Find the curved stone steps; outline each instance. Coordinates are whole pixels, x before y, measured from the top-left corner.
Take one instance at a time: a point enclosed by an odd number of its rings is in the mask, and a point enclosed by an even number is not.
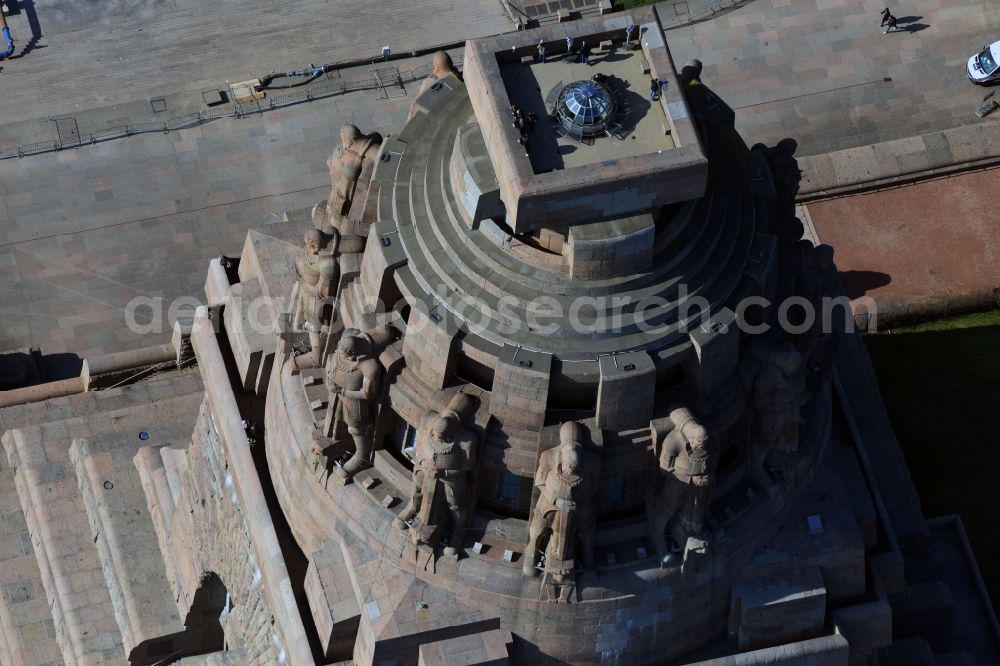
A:
[[[677,268],[683,258],[690,253],[694,239],[698,238],[709,225],[698,225],[692,232],[693,205],[687,205],[684,212],[683,223],[674,227],[679,230],[671,234],[661,234],[668,239],[659,243],[662,252],[671,254],[669,260],[657,262],[663,255],[654,257],[654,264],[659,263],[656,269],[640,274],[618,277],[606,280],[569,281],[567,276],[558,276],[562,285],[535,279],[530,286],[534,291],[517,290],[516,283],[526,281],[517,277],[537,272],[537,268],[517,261],[513,267],[513,282],[504,284],[493,275],[486,282],[476,279],[482,274],[466,262],[467,272],[475,275],[473,282],[484,287],[497,298],[503,295],[528,298],[536,297],[540,289],[543,293],[572,295],[585,294],[590,295],[619,294],[655,283],[658,278]],[[477,245],[469,240],[479,235],[469,231],[455,209],[455,202],[451,191],[448,165],[451,139],[447,123],[442,123],[433,140],[439,146],[432,150],[429,168],[424,171],[424,190],[428,219],[434,219],[434,211],[447,211],[451,233],[445,233],[442,225],[431,225],[443,245],[451,242],[454,257],[460,261],[465,255],[453,240],[460,239],[465,247],[476,250]],[[497,254],[504,256],[492,243],[488,243],[486,254],[477,253],[476,258],[489,261]],[[429,180],[435,173],[434,164],[439,158],[442,162],[436,180],[440,188],[440,199],[437,190]],[[672,240],[680,249],[670,251],[669,247]],[[498,263],[490,261],[495,269]],[[643,297],[654,293],[646,291]],[[441,136],[445,138],[444,142],[439,141]]]
[[[728,264],[741,239],[750,237],[739,229],[748,201],[733,187],[711,187],[712,195],[699,202],[674,233],[658,243],[660,250],[656,268],[642,275],[613,279],[614,295],[631,297],[630,303],[609,310],[608,316],[621,316],[623,325],[618,333],[574,335],[567,329],[565,341],[526,329],[525,303],[543,293],[553,295],[559,282],[535,281],[542,289],[528,289],[519,277],[537,270],[516,260],[488,241],[477,242],[454,207],[448,172],[454,139],[448,122],[437,122],[435,132],[426,117],[414,128],[408,127],[408,136],[419,136],[408,148],[397,170],[398,177],[407,179],[408,197],[396,197],[396,217],[404,244],[420,250],[409,252],[415,277],[425,292],[441,284],[447,291],[435,295],[454,313],[473,313],[482,326],[475,331],[495,345],[511,338],[526,347],[554,351],[578,346],[579,338],[598,339],[615,338],[615,344],[607,351],[619,351],[626,343],[629,347],[664,346],[663,336],[675,337],[685,323],[678,320],[678,283],[682,280],[696,286],[690,295],[704,295],[714,306],[726,301],[744,266],[741,261],[734,271]],[[642,331],[632,314],[637,303],[654,296],[667,299],[667,304],[646,310],[645,325],[671,324],[654,334]],[[520,299],[518,322],[501,312],[498,301],[503,295]],[[440,114],[459,115],[468,113],[468,98],[464,93],[454,98]],[[596,294],[601,281],[590,281],[579,286],[580,292]],[[506,264],[519,269],[486,274],[483,264],[488,262],[491,268],[499,268]],[[711,183],[729,185],[715,168]],[[676,271],[672,279],[655,280],[669,271]],[[713,284],[721,273],[729,276],[721,284]],[[560,301],[565,311],[571,298],[567,296]],[[480,265],[470,265],[468,256],[480,260]],[[511,330],[500,334],[495,330],[502,325]]]
[[[514,283],[520,283],[531,289],[545,293],[568,296],[617,294],[656,282],[673,269],[689,248],[692,239],[700,233],[701,229],[692,232],[690,228],[695,201],[685,206],[684,213],[672,220],[671,233],[661,234],[656,240],[652,262],[656,268],[643,272],[609,278],[589,280],[571,280],[567,272],[556,273],[526,262],[503,250],[480,234],[469,230],[457,209],[451,186],[447,160],[451,155],[446,155],[441,167],[441,177],[438,181],[441,191],[441,200],[436,202],[438,210],[447,211],[453,236],[449,235],[445,240],[459,239],[475,253],[475,257]],[[439,235],[445,230],[439,225],[434,226]],[[428,210],[435,210],[428,197]],[[427,192],[432,192],[430,184],[425,182]],[[541,272],[543,279],[533,277]]]
[[[428,215],[434,218],[435,212],[442,218],[441,211],[447,213],[447,228],[443,225],[433,225],[442,241],[454,244],[459,241],[482,263],[515,283],[520,283],[531,289],[560,295],[607,294],[621,292],[657,280],[674,266],[669,261],[657,261],[660,257],[654,256],[653,263],[658,269],[626,276],[587,281],[571,280],[565,271],[556,272],[530,263],[504,250],[482,234],[470,230],[457,207],[450,180],[450,164],[454,139],[451,124],[440,123],[430,142],[434,144],[424,182]],[[654,247],[654,255],[664,254],[675,261],[680,252],[669,248],[692,219],[694,202],[689,202],[671,223],[669,232],[659,236]],[[455,114],[459,115],[472,111],[463,104]],[[434,165],[440,161],[440,173],[436,174]],[[688,242],[681,242],[676,245],[683,250]],[[429,180],[438,184],[440,191],[440,199],[437,190]],[[465,252],[455,252],[459,256],[465,256]],[[444,237],[445,230],[451,232]]]
[[[442,300],[453,310],[462,311],[462,308],[476,307],[477,314],[482,315],[482,312],[477,303],[461,302],[456,293],[452,293],[445,296]],[[538,336],[544,339],[541,343],[536,343],[548,350],[554,350],[564,349],[568,351],[577,346],[572,340],[569,344],[561,344],[554,338],[547,336]],[[636,341],[639,346],[646,346],[650,341],[650,336],[646,333],[641,333],[642,339]],[[620,342],[608,348],[608,351],[615,351],[621,349]],[[674,309],[671,303],[660,309],[669,310]],[[525,341],[522,339],[518,341],[525,345]],[[603,337],[611,337],[615,334],[611,334]],[[499,338],[494,344],[499,344]],[[587,356],[592,357],[589,353]]]
[[[654,286],[655,291],[650,290],[644,293],[640,292],[640,296],[655,295],[661,294],[664,286],[662,282],[659,284]],[[707,262],[707,258],[712,256],[712,251],[694,253],[694,256],[700,256],[703,254],[705,258],[700,262],[703,267]],[[462,289],[455,280],[449,285],[453,289]],[[495,276],[491,276],[493,280],[492,284],[502,284]],[[720,233],[713,238],[713,243],[717,243],[722,234]],[[711,226],[709,222],[698,226],[705,227]],[[732,246],[730,246],[726,253],[728,255],[732,250]],[[719,230],[722,231],[725,227],[719,224]],[[537,293],[531,293],[530,296],[533,297],[537,295]],[[444,298],[445,302],[452,300],[448,298]],[[726,261],[723,261],[718,263],[725,265]],[[478,290],[474,293],[481,294],[482,292]],[[729,259],[726,255],[723,259]],[[713,257],[717,260],[721,257]],[[467,303],[471,306],[474,303]],[[510,294],[510,291],[505,292]],[[703,250],[706,248],[700,248]],[[637,296],[634,293],[633,296]],[[688,254],[693,254],[689,252]]]
[[[457,302],[447,296],[443,300],[453,302],[452,308],[464,311],[463,308],[472,307],[481,312],[482,303],[475,300],[483,295],[484,291],[491,291],[496,299],[503,294],[529,299],[537,297],[538,291],[526,292],[494,275],[487,278],[475,272],[470,283],[462,283],[461,278],[457,276],[455,261],[461,260],[462,252],[453,246],[444,261],[444,265],[439,267],[439,277],[444,273],[442,284],[446,284],[465,304],[455,307]],[[419,233],[417,237],[428,257],[443,256],[435,253],[439,249],[431,246],[426,233]],[[665,284],[659,283],[638,294],[632,294],[636,301],[647,296],[661,295]],[[426,183],[417,188],[411,186],[411,205],[415,203],[413,193],[416,188],[422,195],[431,190]],[[435,234],[439,240],[445,240],[432,223],[428,231]],[[688,252],[684,256],[711,256],[711,251],[694,253]],[[430,215],[418,215],[416,221],[425,220],[431,222]],[[428,197],[428,208],[439,204]],[[471,273],[473,269],[464,264],[465,274]],[[563,307],[569,307],[570,299],[564,298]],[[510,320],[506,318],[500,318],[501,323],[510,324]],[[421,169],[425,177],[430,169]],[[698,226],[705,228],[711,225],[705,224]],[[718,235],[712,240],[717,243]],[[462,293],[468,297],[462,298]]]

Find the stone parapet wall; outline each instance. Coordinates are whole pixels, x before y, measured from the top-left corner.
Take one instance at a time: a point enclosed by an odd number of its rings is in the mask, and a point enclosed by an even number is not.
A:
[[[576,226],[570,228],[567,241],[561,249],[568,260],[571,279],[584,279],[607,278],[641,272],[648,269],[653,256],[655,228],[652,216],[648,213],[640,216]]]
[[[797,198],[801,201],[810,201],[883,187],[890,187],[931,177],[995,165],[1000,158],[1000,127],[993,123],[980,123],[821,154],[796,157],[803,174]]]
[[[195,597],[204,579],[213,573],[219,576],[233,600],[227,630],[241,639],[251,664],[269,664],[277,661],[278,647],[273,643],[270,617],[273,612],[263,594],[261,566],[248,534],[247,518],[236,495],[232,475],[226,468],[219,434],[206,398],[201,405],[175,495],[171,494],[170,520],[157,525],[157,535],[161,551],[167,554],[167,574],[180,612],[185,616],[195,604]],[[166,476],[165,469],[142,464],[144,489],[152,510],[164,516],[159,497],[153,490],[158,478],[149,475],[150,470]]]
[[[205,458],[201,464],[189,464],[188,501],[193,504],[214,496],[220,524],[213,529],[205,525],[190,525],[188,532],[175,531],[174,537],[196,534],[201,537],[194,542],[206,549],[201,556],[187,561],[187,566],[200,568],[202,572],[216,571],[230,590],[248,599],[246,613],[244,640],[258,651],[250,659],[255,664],[284,656],[293,663],[310,663],[311,653],[276,534],[241,421],[240,411],[229,383],[225,365],[206,307],[197,310],[191,338],[206,384],[206,400],[197,426],[206,442],[198,450]],[[175,513],[175,521],[180,517],[194,515],[180,510]],[[229,534],[228,539],[219,539],[218,534]],[[226,552],[235,545],[237,553]]]
[[[803,641],[690,664],[690,666],[847,666],[849,662],[850,646],[843,636],[833,635]]]
[[[505,58],[534,54],[538,41],[563,43],[567,36],[597,42],[609,39],[624,41],[627,18],[622,13],[466,42],[465,72],[469,96],[491,160],[507,214],[506,223],[516,234],[543,227],[567,227],[581,222],[627,216],[675,202],[696,199],[704,194],[707,177],[707,161],[662,37],[662,31],[651,9],[640,8],[628,12],[637,27],[632,39],[642,39],[643,51],[661,80],[669,82],[661,106],[676,148],[603,162],[600,169],[584,166],[537,174],[517,142],[516,132],[510,127],[507,110],[511,102],[501,75],[498,54]]]

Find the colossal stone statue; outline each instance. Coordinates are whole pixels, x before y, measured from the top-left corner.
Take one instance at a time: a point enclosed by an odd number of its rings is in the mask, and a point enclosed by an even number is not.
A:
[[[427,91],[432,85],[445,76],[452,75],[458,78],[460,75],[449,54],[444,51],[438,51],[433,55],[432,71],[421,84],[418,95]]]
[[[800,410],[809,400],[801,354],[785,342],[771,351],[763,368],[754,380],[752,401],[754,412],[749,462],[751,474],[765,487],[771,486],[772,480],[765,466],[767,456],[773,451],[784,453],[794,452],[798,449]]]
[[[781,139],[774,148],[767,150],[771,161],[774,182],[777,193],[777,206],[779,231],[785,229],[795,218],[795,199],[800,186],[801,178],[801,172],[794,157],[798,144],[793,138]]]
[[[334,316],[334,301],[339,280],[339,268],[337,257],[339,237],[338,233],[326,234],[316,229],[309,229],[304,236],[305,250],[296,258],[296,267],[299,275],[298,288],[298,305],[292,326],[297,330],[304,328],[309,334],[311,354],[297,357],[296,363],[300,367],[319,367],[322,361],[323,345],[323,334],[328,332]]]
[[[798,282],[798,295],[806,299],[815,306],[820,306],[824,298],[833,296],[836,292],[837,286],[837,275],[833,260],[834,250],[831,245],[822,244],[814,247],[810,245],[802,247],[801,272],[801,277]]]
[[[836,306],[831,299],[837,294],[838,284],[837,270],[833,260],[834,251],[831,246],[823,244],[814,247],[805,242],[802,248],[800,274],[797,283],[797,294],[808,301],[816,314],[809,330],[799,336],[798,347],[803,357],[803,365],[816,373],[830,366],[836,350],[837,335],[848,331],[850,311],[846,304]]]
[[[411,501],[395,520],[396,528],[405,529],[412,523],[414,543],[429,543],[450,517],[450,539],[444,553],[453,555],[461,542],[461,537],[472,509],[472,475],[475,465],[477,435],[461,423],[458,414],[447,410],[440,413],[431,411],[424,416],[418,431],[413,455],[414,463]]]
[[[344,428],[354,445],[354,453],[344,465],[335,469],[336,474],[345,482],[359,471],[371,466],[374,449],[373,415],[374,403],[378,396],[381,367],[378,362],[370,356],[367,340],[354,330],[346,330],[338,343],[336,353],[328,360],[327,375],[327,384],[330,391],[326,430],[336,445],[344,440],[343,433]]]
[[[683,548],[689,537],[702,533],[711,489],[715,481],[715,457],[714,444],[707,429],[685,406],[673,411],[670,418],[674,425],[659,446],[659,466],[663,476],[663,484],[649,508],[652,542],[658,554],[664,562],[672,561],[674,556],[668,545],[666,535],[668,527],[674,540]]]
[[[325,215],[320,215],[321,208],[314,209],[314,225],[329,233],[334,229],[339,229],[351,206],[368,160],[373,160],[383,139],[377,131],[366,135],[353,124],[346,124],[340,129],[341,144],[327,161],[331,182],[331,190],[326,206]]]
[[[576,544],[579,540],[579,555],[585,569],[592,573],[594,567],[593,548],[593,534],[595,527],[594,498],[598,489],[599,477],[598,462],[585,452],[582,443],[582,427],[577,422],[566,422],[560,427],[560,445],[542,452],[533,483],[541,492],[531,512],[529,524],[529,540],[526,548],[523,569],[524,575],[535,575],[540,541],[547,536],[544,569],[557,581],[561,581],[575,569]]]

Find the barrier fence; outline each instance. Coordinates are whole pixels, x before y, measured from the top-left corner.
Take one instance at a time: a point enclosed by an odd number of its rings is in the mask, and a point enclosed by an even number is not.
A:
[[[0,160],[30,156],[72,148],[145,133],[165,133],[193,127],[221,118],[243,118],[306,102],[358,91],[378,89],[388,98],[395,89],[405,94],[405,84],[426,78],[432,72],[432,64],[401,71],[395,68],[373,69],[372,74],[363,78],[344,80],[326,74],[321,79],[302,88],[283,93],[271,94],[262,99],[240,104],[236,103],[226,106],[170,118],[165,121],[153,122],[149,121],[129,123],[85,132],[79,130],[73,118],[54,119],[60,139],[24,144],[16,147],[0,148]],[[461,70],[463,57],[453,57],[454,65]],[[74,131],[67,131],[65,127],[72,127]]]

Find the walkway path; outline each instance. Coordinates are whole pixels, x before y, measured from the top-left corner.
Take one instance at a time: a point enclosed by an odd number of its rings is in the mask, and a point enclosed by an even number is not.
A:
[[[106,107],[183,90],[197,90],[260,76],[265,73],[378,55],[383,44],[397,53],[511,30],[511,23],[498,0],[378,0],[233,0],[205,2],[201,0],[102,0],[96,3],[77,0],[19,0],[22,12],[8,19],[21,56],[0,63],[0,85],[4,92],[3,123],[75,113],[92,108]],[[31,34],[41,33],[37,43],[32,44]]]
[[[408,85],[409,96],[379,101],[374,90],[313,102],[241,120],[227,119],[169,134],[149,134],[27,158],[0,161],[0,318],[0,351],[34,344],[47,353],[74,352],[84,356],[169,342],[170,326],[166,311],[172,300],[186,295],[201,300],[208,261],[222,253],[238,257],[248,229],[260,224],[269,213],[309,206],[326,197],[330,183],[324,162],[339,142],[339,126],[350,121],[367,130],[399,131],[419,83]],[[126,307],[135,296],[162,299],[163,330],[139,335],[126,327]],[[149,322],[150,308],[142,308],[136,319]]]
[[[772,144],[788,136],[799,141],[799,155],[810,155],[908,137],[963,125],[996,124],[1000,113],[980,121],[973,112],[987,91],[968,82],[965,72],[966,59],[986,43],[1000,39],[1000,15],[993,0],[910,0],[890,5],[904,31],[883,35],[879,27],[882,0],[757,0],[713,20],[667,31],[668,45],[678,66],[695,57],[704,62],[703,80],[736,110],[737,126],[748,141]]]

